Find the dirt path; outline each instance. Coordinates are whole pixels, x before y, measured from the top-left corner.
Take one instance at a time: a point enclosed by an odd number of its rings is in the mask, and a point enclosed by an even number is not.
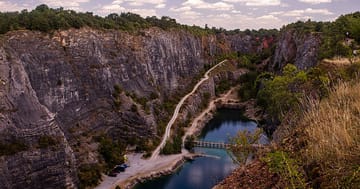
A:
[[[159,157],[160,150],[165,146],[166,142],[170,136],[170,134],[171,128],[175,121],[178,116],[181,106],[182,106],[186,99],[194,93],[195,93],[199,86],[204,82],[209,79],[209,73],[217,67],[227,61],[228,60],[225,60],[217,64],[210,69],[205,73],[203,78],[195,85],[192,91],[183,97],[177,105],[175,109],[174,113],[171,119],[168,123],[166,127],[166,129],[161,142],[155,150],[154,150],[150,159],[151,160],[155,159]]]
[[[202,127],[208,120],[207,116],[211,115],[211,111],[214,111],[216,108],[216,104],[214,104],[218,101],[223,101],[225,102],[229,100],[234,100],[237,98],[236,95],[236,89],[239,87],[232,87],[228,92],[213,100],[209,103],[207,108],[200,113],[192,122],[190,127],[186,129],[185,135],[184,135],[182,139],[183,147],[184,148],[185,141],[186,137],[194,134],[199,131]]]
[[[205,73],[203,78],[195,85],[192,91],[183,97],[177,105],[175,109],[174,113],[166,128],[166,131],[160,144],[153,153],[152,157],[148,159],[142,159],[142,154],[127,154],[130,167],[127,168],[126,171],[119,174],[115,177],[110,177],[103,174],[103,181],[94,189],[114,189],[118,184],[121,188],[125,188],[128,185],[134,180],[143,177],[147,177],[163,171],[171,171],[175,165],[185,157],[189,155],[189,152],[183,149],[181,154],[163,156],[159,156],[160,149],[165,145],[166,141],[170,135],[171,127],[175,121],[179,113],[180,108],[188,97],[194,93],[203,82],[209,79],[209,73],[227,60],[224,60],[211,68]],[[195,130],[196,124],[195,120],[189,130]],[[214,106],[215,100],[212,100],[207,110]],[[200,119],[201,115],[205,115],[205,111],[196,118],[196,120]],[[226,94],[230,94],[230,90],[229,92]]]
[[[126,171],[119,174],[115,177],[111,177],[104,175],[103,180],[95,189],[114,189],[118,185],[122,188],[124,188],[136,179],[150,176],[160,172],[172,171],[173,167],[186,156],[191,154],[189,152],[183,149],[181,154],[163,156],[159,156],[153,159],[142,159],[142,154],[127,154],[129,160],[128,164],[131,166],[126,169]],[[200,129],[199,122],[203,122],[204,125],[207,120],[205,120],[206,115],[209,115],[210,111],[215,110],[216,107],[215,102],[219,100],[225,101],[234,99],[236,95],[236,87],[231,89],[226,93],[217,98],[211,101],[206,109],[199,114],[193,121],[191,125],[187,130],[183,138],[183,142],[185,139],[185,137],[193,134]]]

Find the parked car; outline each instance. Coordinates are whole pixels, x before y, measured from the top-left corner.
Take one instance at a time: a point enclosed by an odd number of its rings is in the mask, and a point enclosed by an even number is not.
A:
[[[115,166],[116,167],[112,170],[118,173],[120,172],[124,172],[128,166],[126,165],[128,164],[123,164],[119,165]]]
[[[116,172],[113,170],[107,175],[111,177],[116,177],[117,176],[117,172]]]

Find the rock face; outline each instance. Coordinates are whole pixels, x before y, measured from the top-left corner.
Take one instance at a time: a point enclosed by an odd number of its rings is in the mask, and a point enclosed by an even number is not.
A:
[[[81,163],[98,163],[97,142],[91,138],[103,133],[125,142],[135,139],[145,140],[157,138],[157,123],[166,112],[156,112],[155,108],[162,105],[163,101],[189,86],[194,77],[200,74],[206,64],[213,63],[212,57],[218,54],[231,51],[250,52],[258,48],[251,41],[251,37],[238,35],[228,36],[223,35],[195,36],[185,31],[166,31],[156,28],[145,29],[134,36],[125,32],[108,30],[103,31],[85,28],[77,30],[57,31],[50,34],[28,31],[20,31],[10,32],[0,38],[0,144],[12,144],[17,140],[27,147],[14,153],[0,156],[0,188],[74,188],[78,185],[77,168]],[[41,146],[41,139],[45,137],[53,139],[56,143],[49,146]]]
[[[269,66],[270,71],[277,71],[281,70],[286,64],[290,63],[295,65],[298,69],[305,70],[312,67],[316,65],[318,61],[318,51],[320,46],[321,40],[318,34],[314,33],[305,33],[307,34],[300,33],[294,30],[284,30],[281,34],[277,43],[274,56],[273,62]]]
[[[15,139],[22,141],[23,145],[27,146],[28,150],[9,156],[0,156],[0,188],[58,188],[59,186],[69,188],[75,187],[77,183],[75,157],[73,151],[66,138],[59,123],[55,119],[56,115],[39,102],[36,92],[33,88],[28,75],[20,59],[16,57],[12,57],[9,55],[15,52],[1,45],[0,50],[0,74],[2,82],[0,89],[0,144],[13,143]],[[55,145],[50,148],[37,148],[38,141],[41,136],[50,136],[57,141]]]

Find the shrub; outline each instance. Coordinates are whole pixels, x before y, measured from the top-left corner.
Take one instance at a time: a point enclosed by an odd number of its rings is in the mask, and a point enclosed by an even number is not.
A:
[[[93,187],[99,184],[99,182],[101,179],[101,172],[102,170],[100,165],[98,164],[84,164],[86,165],[81,165],[78,170],[78,176],[80,183],[79,188],[84,189],[84,188]]]
[[[238,91],[238,96],[240,97],[241,101],[246,101],[252,98],[256,98],[257,90],[256,85],[256,81],[258,74],[257,72],[251,71],[241,76],[239,80],[241,84],[240,83],[240,87]]]
[[[10,142],[0,142],[0,156],[7,155],[12,155],[22,151],[26,151],[28,148],[28,146],[23,141],[16,139],[15,139]]]
[[[172,139],[174,140],[168,140],[165,145],[163,149],[161,149],[161,153],[166,155],[170,154],[174,154],[181,153],[181,146],[182,144],[181,135],[177,135]]]
[[[38,142],[39,148],[47,148],[53,146],[54,146],[59,143],[58,142],[56,139],[55,140],[53,136],[43,135],[45,136],[40,136],[40,139],[39,137]]]
[[[263,160],[268,166],[271,172],[273,172],[279,174],[284,181],[286,185],[287,185],[291,188],[295,189],[302,188],[306,188],[306,185],[305,180],[303,174],[299,171],[300,167],[298,166],[298,162],[294,159],[289,157],[289,156],[286,152],[280,151],[276,151],[267,154],[266,157],[262,158],[262,162]]]
[[[116,109],[119,109],[121,105],[121,103],[120,94],[121,94],[123,90],[121,88],[118,84],[116,84],[113,86],[114,90],[112,94],[112,95],[114,98],[114,104]]]
[[[124,162],[123,156],[125,151],[125,146],[121,143],[118,141],[113,140],[110,138],[106,136],[103,136],[99,137],[99,142],[100,144],[98,150],[100,154],[101,154],[107,165],[107,168],[111,169],[113,167],[117,164],[120,164]]]
[[[257,129],[254,133],[250,133],[250,132],[246,130],[242,131],[239,131],[236,136],[230,138],[230,141],[232,145],[230,149],[235,156],[239,162],[246,163],[246,159],[247,160],[249,155],[255,151],[255,150],[252,146],[252,144],[254,144],[258,142],[263,132],[262,129]]]
[[[217,96],[221,94],[230,89],[231,85],[230,81],[226,80],[221,80],[219,84],[217,85],[216,85],[215,89],[215,93]]]
[[[185,144],[184,145],[185,149],[189,150],[190,151],[193,149],[194,145],[194,143],[193,143],[195,139],[195,137],[193,136],[187,136],[185,140]]]

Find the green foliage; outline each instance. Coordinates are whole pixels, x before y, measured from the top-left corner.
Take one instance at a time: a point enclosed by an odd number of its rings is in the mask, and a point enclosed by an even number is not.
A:
[[[89,187],[93,187],[97,185],[98,185],[102,175],[101,176],[102,169],[100,165],[98,164],[84,164],[86,165],[81,165],[78,170],[78,176],[80,183],[79,189],[84,189]]]
[[[116,84],[113,86],[114,90],[112,94],[112,95],[114,99],[114,104],[116,109],[119,109],[121,105],[121,101],[120,94],[121,94],[123,90],[121,89],[120,85]]]
[[[97,29],[117,29],[132,32],[138,32],[142,29],[153,27],[158,27],[165,30],[176,29],[183,29],[195,35],[205,35],[213,32],[213,31],[204,29],[197,26],[188,26],[177,23],[176,20],[166,16],[161,17],[160,19],[155,16],[144,18],[137,14],[131,13],[122,13],[120,14],[112,13],[105,17],[105,18],[95,15],[91,12],[82,13],[71,10],[65,10],[62,8],[53,9],[44,4],[38,6],[29,13],[26,9],[20,12],[12,12],[0,13],[0,34],[3,34],[9,31],[23,29],[36,30],[44,32],[48,32],[59,29],[80,28],[85,26]]]
[[[263,79],[262,82],[264,86],[259,91],[257,95],[257,100],[258,104],[264,106],[270,114],[274,117],[279,119],[281,118],[281,114],[298,107],[299,102],[299,98],[302,97],[303,88],[302,87],[307,81],[307,74],[303,71],[298,71],[294,65],[289,64],[283,68],[283,75],[279,76],[275,76],[272,80],[267,79]]]
[[[236,136],[235,136],[229,139],[232,145],[230,149],[236,157],[239,162],[246,163],[246,159],[247,160],[249,155],[255,151],[255,149],[251,146],[254,144],[258,142],[263,132],[262,129],[256,129],[254,133],[252,133],[246,130],[242,131],[239,131]]]
[[[360,12],[356,12],[351,14],[343,15],[338,18],[333,22],[316,22],[309,20],[305,22],[299,21],[295,23],[290,24],[282,28],[282,30],[292,30],[300,34],[307,35],[311,33],[320,33],[322,41],[320,48],[319,55],[319,60],[326,58],[331,58],[335,56],[343,56],[347,57],[352,55],[352,49],[348,46],[344,44],[345,38],[350,38],[354,39],[356,43],[360,44]],[[346,35],[347,32],[350,35]]]
[[[230,81],[228,80],[221,80],[219,84],[217,85],[216,85],[215,89],[215,93],[217,96],[221,94],[230,89],[231,85]]]
[[[116,164],[120,164],[124,162],[123,156],[125,151],[125,147],[121,142],[113,140],[110,138],[106,136],[102,136],[98,138],[99,146],[98,150],[100,154],[101,154],[109,169],[113,168]]]
[[[151,101],[152,100],[159,98],[159,95],[155,92],[151,92],[150,97]]]
[[[258,73],[254,71],[251,71],[241,76],[239,80],[240,82],[240,87],[238,91],[238,96],[239,96],[241,101],[246,101],[252,98],[256,98],[257,90],[256,84],[256,80],[258,75]]]
[[[176,154],[181,153],[181,146],[182,144],[181,135],[178,135],[174,136],[172,140],[168,140],[165,145],[164,148],[161,149],[161,154],[166,154],[164,155],[172,154]]]
[[[185,140],[185,144],[184,145],[185,149],[189,150],[190,152],[194,147],[194,143],[195,137],[191,135],[192,136],[187,136]]]
[[[263,161],[267,164],[271,171],[275,173],[280,174],[281,178],[285,180],[285,181],[289,187],[295,189],[302,188],[306,188],[306,185],[305,180],[303,175],[300,171],[299,173],[300,167],[298,166],[298,162],[294,159],[289,157],[289,156],[286,152],[280,151],[276,151],[274,152],[268,153],[266,157],[262,158],[262,162]]]
[[[0,142],[0,157],[3,156],[11,155],[15,154],[19,152],[28,150],[28,146],[23,141],[16,139],[14,139],[10,142]]]
[[[42,136],[38,139],[38,142],[39,148],[47,148],[53,146],[54,146],[59,143],[53,136],[44,135]]]

